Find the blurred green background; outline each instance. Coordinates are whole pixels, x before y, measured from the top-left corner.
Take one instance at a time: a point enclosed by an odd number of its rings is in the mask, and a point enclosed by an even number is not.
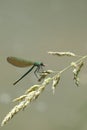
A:
[[[42,61],[47,64],[46,69],[60,70],[67,66],[70,62],[76,60],[75,58],[66,58],[68,57],[61,58],[52,56],[47,54],[48,51],[70,51],[80,55],[84,55],[87,54],[87,0],[0,0],[0,123],[4,117],[16,104],[11,102],[15,98],[23,94],[27,90],[30,85],[38,84],[36,77],[31,73],[15,86],[11,84],[29,69],[27,68],[21,69],[13,66],[7,63],[6,57],[12,56],[23,57],[21,58],[37,61]],[[72,69],[68,70],[62,75],[61,80],[58,87],[57,87],[55,95],[52,94],[51,83],[35,102],[31,103],[25,110],[20,112],[1,129],[4,130],[13,130],[11,129],[32,130],[87,130],[87,70],[86,62],[81,72],[79,76],[80,76],[80,87],[76,87],[73,81]]]

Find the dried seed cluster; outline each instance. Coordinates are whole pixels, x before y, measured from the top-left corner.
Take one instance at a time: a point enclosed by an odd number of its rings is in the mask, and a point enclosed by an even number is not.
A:
[[[47,52],[50,54],[60,56],[71,56],[75,57],[76,55],[74,53],[70,52]]]
[[[73,78],[75,82],[76,85],[79,86],[79,77],[78,76],[80,72],[82,67],[83,67],[83,62],[81,61],[80,63],[76,63],[72,62],[71,65],[72,65],[74,69],[73,70],[74,78]]]

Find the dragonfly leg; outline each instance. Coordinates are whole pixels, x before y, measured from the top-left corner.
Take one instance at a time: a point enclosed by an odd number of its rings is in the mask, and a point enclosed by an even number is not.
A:
[[[41,71],[39,71],[41,74],[44,70],[42,66],[41,65],[39,70]]]
[[[42,66],[38,66],[35,70],[34,72],[35,76],[39,79],[40,77],[39,73],[40,75],[43,71],[43,67]]]
[[[39,79],[38,75],[37,74],[39,71],[40,67],[37,67],[34,72],[35,76]]]

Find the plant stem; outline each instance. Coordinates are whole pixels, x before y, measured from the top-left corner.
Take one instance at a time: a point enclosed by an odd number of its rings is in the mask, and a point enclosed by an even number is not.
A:
[[[72,64],[71,64],[59,72],[58,73],[60,74],[72,67]],[[78,62],[82,61],[87,58],[87,55],[86,55],[82,57],[81,58],[74,62],[75,63],[77,64]]]

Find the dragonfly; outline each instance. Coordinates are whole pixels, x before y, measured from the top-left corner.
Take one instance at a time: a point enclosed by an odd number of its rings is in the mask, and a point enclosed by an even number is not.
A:
[[[34,73],[38,79],[37,73],[40,72],[41,68],[42,70],[44,65],[45,66],[43,63],[44,62],[38,62],[28,61],[20,58],[9,56],[11,57],[7,57],[7,61],[11,64],[17,67],[28,67],[32,66],[26,73],[13,83],[13,85],[15,85],[29,73],[36,67],[35,71],[34,72]]]

